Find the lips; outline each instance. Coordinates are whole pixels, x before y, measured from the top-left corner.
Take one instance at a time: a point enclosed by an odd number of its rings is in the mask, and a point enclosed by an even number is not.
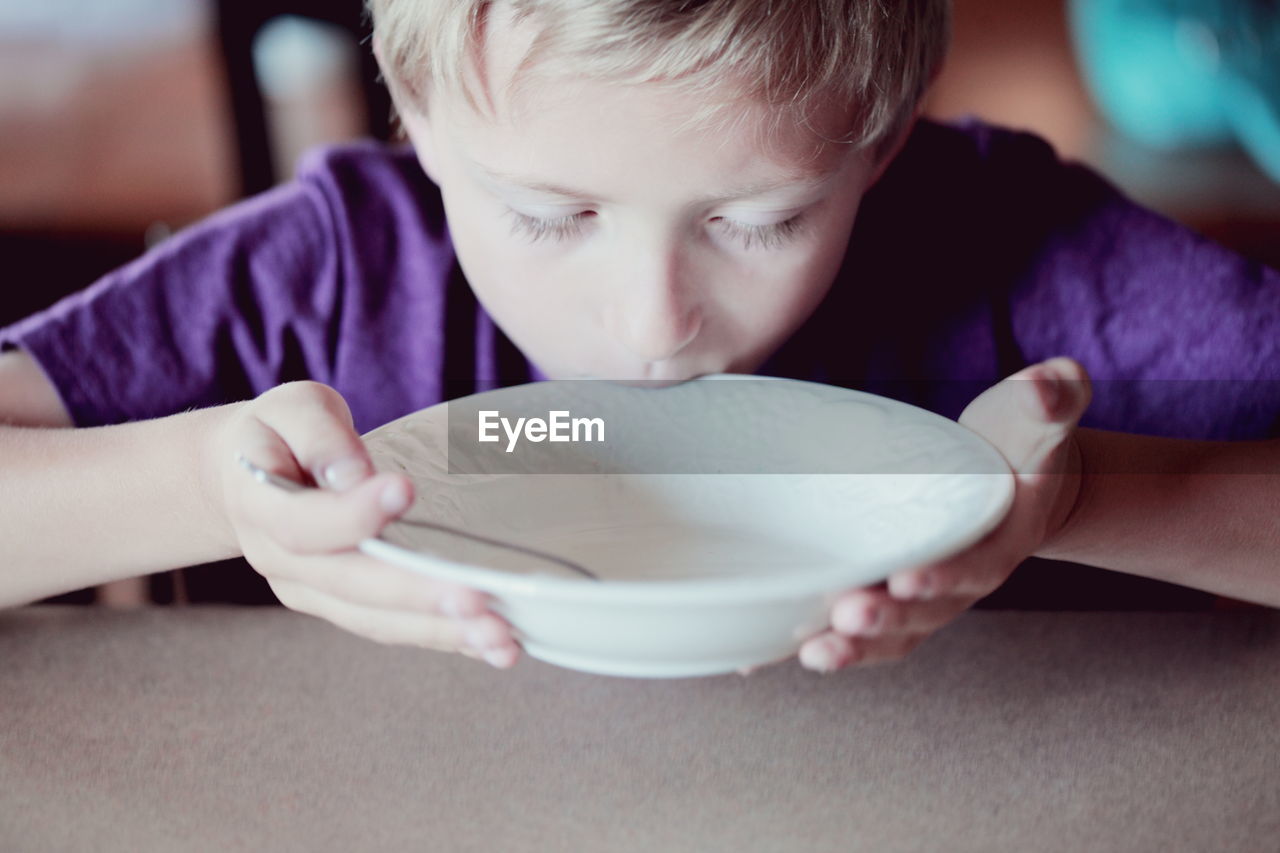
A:
[[[663,388],[681,384],[695,377],[689,377],[678,379],[613,379],[606,380],[619,385],[651,388]]]
[[[680,384],[708,374],[726,372],[726,368],[707,367],[695,368],[688,365],[677,365],[669,363],[650,362],[637,366],[633,365],[622,369],[605,369],[590,371],[567,371],[554,373],[552,378],[610,381],[619,384],[649,387],[665,387]]]

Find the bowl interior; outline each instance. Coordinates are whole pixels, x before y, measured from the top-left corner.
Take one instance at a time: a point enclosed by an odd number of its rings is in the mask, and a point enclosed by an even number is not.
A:
[[[516,577],[552,588],[572,584],[598,597],[642,585],[683,589],[789,585],[798,591],[877,582],[898,568],[935,559],[973,543],[1003,517],[1013,493],[1006,463],[989,445],[957,424],[906,404],[840,388],[796,381],[716,377],[658,390],[584,381],[544,382],[492,391],[422,410],[373,431],[365,437],[378,469],[407,471],[415,482],[418,498],[406,517],[426,519],[562,556],[584,565],[609,583],[587,583],[545,560],[428,530],[393,524],[381,536],[400,564],[497,592]],[[597,417],[603,422],[602,440],[549,440],[479,441],[481,413],[498,412],[510,422],[558,411]]]

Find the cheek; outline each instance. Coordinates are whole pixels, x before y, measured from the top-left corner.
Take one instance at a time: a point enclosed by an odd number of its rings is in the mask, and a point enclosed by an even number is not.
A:
[[[577,278],[547,246],[531,244],[510,232],[508,222],[493,213],[492,205],[467,199],[447,200],[451,234],[461,268],[477,298],[487,312],[521,347],[541,353],[553,342],[574,339],[565,337],[563,327],[588,313]]]
[[[810,315],[828,293],[844,259],[860,199],[855,186],[830,199],[815,212],[803,243],[788,251],[772,255],[764,255],[739,268],[736,285],[723,289],[729,299],[720,303],[735,319],[734,325],[740,330],[753,329],[764,335],[785,334],[793,330]]]
[[[498,306],[529,298],[536,291],[530,280],[541,277],[537,262],[530,265],[527,254],[509,232],[509,226],[494,209],[492,202],[474,194],[446,194],[445,204],[451,238],[462,269],[473,289],[491,311]]]
[[[790,330],[807,318],[827,293],[842,256],[837,254],[833,260],[830,252],[810,250],[787,259],[778,258],[771,264],[756,264],[749,279],[736,281],[720,304],[736,319],[734,325],[740,329],[755,329],[764,334]]]
[[[779,289],[775,305],[780,314],[786,314],[794,323],[803,320],[821,302],[834,282],[845,256],[853,223],[853,215],[851,213],[837,220],[825,223],[825,227],[816,235],[814,244],[791,267],[787,272],[779,276],[779,281],[785,282]]]

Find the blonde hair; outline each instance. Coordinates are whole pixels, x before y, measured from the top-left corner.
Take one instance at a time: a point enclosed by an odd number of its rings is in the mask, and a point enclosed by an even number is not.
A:
[[[495,2],[506,4],[516,23],[532,22],[538,31],[521,69],[555,59],[582,75],[623,83],[662,82],[709,96],[723,95],[730,82],[736,95],[748,96],[813,129],[812,118],[836,103],[848,112],[841,132],[824,138],[875,149],[893,141],[912,114],[945,55],[950,29],[950,0],[368,0],[385,75],[400,110],[425,111],[429,83],[464,93],[475,104],[464,70],[467,58],[478,56],[486,16]],[[730,103],[725,101],[710,107],[711,112]]]

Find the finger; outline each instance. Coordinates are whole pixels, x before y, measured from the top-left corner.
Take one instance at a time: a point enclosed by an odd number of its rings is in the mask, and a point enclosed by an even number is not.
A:
[[[300,583],[272,579],[270,585],[283,605],[295,611],[323,619],[350,632],[379,643],[411,645],[447,650],[455,650],[467,645],[464,635],[465,628],[462,620],[456,620],[429,613],[367,607],[339,599],[320,590]]]
[[[1000,451],[1015,471],[1021,474],[1033,474],[1045,472],[1053,454],[1075,427],[1090,402],[1091,390],[1086,372],[1077,362],[1066,358],[1055,358],[1022,370],[979,395],[961,414],[959,422],[988,440]]]
[[[1030,512],[1024,502],[1022,506],[1015,505],[1006,522],[972,547],[940,562],[897,572],[888,579],[886,593],[891,599],[901,601],[926,601],[957,597],[979,598],[995,590],[1006,578],[1027,551],[1030,540],[1023,517]]]
[[[355,430],[349,407],[339,393],[326,385],[314,382],[295,382],[279,386],[260,396],[253,408],[253,416],[282,440],[299,466],[316,484],[341,491],[352,487],[373,473],[373,466],[366,448]],[[246,454],[254,448],[244,448]]]
[[[488,611],[488,599],[476,590],[434,580],[355,552],[301,558],[281,550],[271,542],[260,540],[245,549],[248,561],[272,583],[286,582],[315,589],[332,597],[357,605],[380,609],[443,615],[456,618],[474,617]]]
[[[515,665],[519,660],[521,653],[520,647],[514,642],[508,646],[497,648],[488,649],[483,652],[482,657],[485,662],[498,669],[508,669]]]
[[[820,672],[829,673],[854,665],[870,665],[898,661],[905,657],[927,638],[928,634],[905,634],[874,638],[850,638],[829,630],[807,640],[800,650],[799,657],[802,666]]]
[[[832,608],[831,623],[833,631],[848,637],[880,637],[931,632],[952,621],[971,606],[976,597],[964,596],[950,596],[928,601],[897,601],[886,592],[868,594],[863,590],[841,596]]]
[[[824,632],[805,641],[798,652],[798,658],[802,666],[813,671],[824,673],[834,672],[846,664],[854,655],[854,641],[835,632]]]
[[[468,620],[454,619],[426,614],[366,607],[338,599],[318,590],[301,585],[286,582],[272,585],[283,602],[291,609],[323,619],[349,632],[383,644],[406,645],[445,651],[468,651],[494,665],[504,667],[512,665],[518,657],[519,651],[509,627],[497,616],[488,614]]]
[[[1051,421],[1075,425],[1087,409],[1092,399],[1092,386],[1088,373],[1080,363],[1068,357],[1054,357],[1039,364],[1039,373],[1046,380],[1037,387],[1039,411],[1044,418]]]
[[[927,639],[933,632],[927,632],[891,635],[883,637],[856,640],[854,652],[841,666],[866,666],[898,662],[905,658]]]
[[[239,511],[284,550],[297,554],[323,554],[350,550],[363,540],[377,535],[388,522],[405,511],[414,499],[412,484],[404,475],[392,473],[380,474],[346,491],[315,489],[291,492],[256,482],[248,471],[237,472]],[[245,454],[250,462],[270,470],[271,464]]]
[[[1055,423],[1074,423],[1083,414],[1092,398],[1091,384],[1087,372],[1077,361],[1066,357],[1055,357],[1027,367],[1006,379],[1027,415],[1038,420]],[[1023,383],[1013,387],[1014,382]]]

